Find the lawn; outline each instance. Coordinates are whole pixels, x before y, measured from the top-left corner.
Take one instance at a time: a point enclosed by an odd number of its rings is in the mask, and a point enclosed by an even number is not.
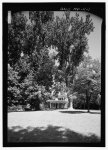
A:
[[[101,137],[100,130],[101,132],[101,115],[99,111],[91,111],[90,113],[86,113],[88,112],[84,110],[75,110],[73,111],[69,110],[65,110],[61,109],[63,110],[45,111],[41,111],[21,112],[14,112],[8,113],[8,142],[79,142],[89,143],[94,142],[99,142]]]

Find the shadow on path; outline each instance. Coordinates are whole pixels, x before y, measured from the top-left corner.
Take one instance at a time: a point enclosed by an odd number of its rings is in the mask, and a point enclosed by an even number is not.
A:
[[[38,128],[28,127],[25,129],[24,129],[20,126],[15,126],[11,128],[13,129],[8,129],[8,142],[16,142],[14,143],[19,142],[65,142],[82,143],[95,143],[100,142],[99,136],[98,138],[96,135],[92,134],[89,136],[85,136],[83,135],[68,129],[64,129],[61,127],[57,126],[53,126],[49,125],[49,126],[45,128],[43,127]]]

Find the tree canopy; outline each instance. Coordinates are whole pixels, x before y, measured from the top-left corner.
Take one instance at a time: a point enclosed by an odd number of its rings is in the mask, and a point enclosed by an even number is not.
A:
[[[56,57],[58,59],[59,63],[59,69],[65,71],[66,77],[67,77],[69,76],[73,77],[74,71],[75,69],[83,59],[84,52],[87,52],[88,48],[88,40],[86,35],[88,35],[92,32],[93,32],[94,27],[93,24],[92,19],[90,19],[90,15],[87,15],[85,21],[84,20],[82,17],[80,18],[78,13],[76,13],[75,17],[70,17],[70,12],[65,12],[65,17],[59,18],[61,17],[56,16],[56,18],[52,21],[46,23],[43,29],[46,36],[45,35],[45,40],[48,46],[49,46],[53,45],[57,50],[58,53]],[[66,78],[66,83],[68,79]],[[73,81],[73,78],[72,79]]]
[[[89,99],[89,103],[96,103],[97,97],[97,96],[101,91],[101,63],[97,60],[92,60],[90,56],[86,56],[88,57],[85,57],[83,62],[81,63],[77,69],[77,77],[74,82],[74,91],[77,91],[80,97],[83,97],[87,102],[87,98]]]
[[[94,83],[90,85],[90,88],[97,92],[95,95],[99,93],[101,81],[100,78],[101,75],[100,64],[97,60],[91,60],[88,56],[88,58],[84,56],[84,52],[88,52],[88,40],[87,35],[94,31],[94,26],[90,15],[86,15],[85,19],[81,17],[77,12],[75,16],[71,16],[71,13],[68,11],[64,11],[64,16],[60,17],[58,16],[54,17],[54,12],[50,11],[29,11],[29,23],[27,23],[27,17],[22,13],[17,13],[12,16],[12,22],[8,26],[8,62],[9,66],[8,71],[8,97],[9,103],[15,103],[13,102],[25,104],[29,103],[32,107],[38,105],[37,110],[39,107],[38,103],[44,102],[43,99],[46,99],[51,91],[52,87],[58,91],[70,91],[70,93],[77,91],[81,94],[84,94],[88,80]],[[91,69],[86,66],[91,62],[92,67],[95,72],[95,76]],[[52,51],[51,46],[56,51],[51,56],[49,51]],[[78,80],[75,79],[76,74],[78,75]],[[59,63],[56,66],[56,60]]]

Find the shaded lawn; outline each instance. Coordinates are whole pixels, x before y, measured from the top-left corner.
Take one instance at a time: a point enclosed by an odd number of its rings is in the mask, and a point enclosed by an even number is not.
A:
[[[68,129],[63,129],[63,128],[59,126],[54,126],[50,125],[46,128],[42,127],[38,127],[36,128],[30,127],[30,126],[25,129],[20,126],[15,126],[11,128],[13,129],[8,129],[8,142],[66,142],[83,143],[89,143],[100,142],[99,136],[98,138],[95,134],[91,134],[90,136],[85,136],[83,135]]]
[[[92,114],[101,114],[101,112],[99,110],[98,112],[96,111],[97,112],[93,111],[94,112],[90,111],[91,112],[83,111],[78,111],[80,110],[76,111],[78,110],[72,111],[63,111],[65,110],[59,112],[64,113],[73,114],[77,114],[85,113]]]
[[[81,143],[95,143],[100,142],[101,138],[99,131],[101,129],[100,122],[100,118],[101,112],[99,111],[92,111],[88,112],[83,110],[57,110],[53,111],[45,111],[25,112],[17,112],[9,113],[8,116],[8,142],[11,143],[24,143],[29,142],[33,143],[34,142],[59,142],[64,143],[62,142]]]

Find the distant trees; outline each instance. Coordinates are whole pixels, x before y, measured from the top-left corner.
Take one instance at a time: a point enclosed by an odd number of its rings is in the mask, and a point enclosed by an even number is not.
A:
[[[84,61],[81,63],[77,70],[78,71],[77,74],[77,78],[74,83],[74,91],[77,91],[79,94],[81,98],[83,96],[86,101],[86,104],[89,112],[89,105],[93,103],[94,104],[96,104],[97,95],[100,93],[101,89],[101,63],[97,60],[92,60],[89,55],[88,57],[85,57]]]

